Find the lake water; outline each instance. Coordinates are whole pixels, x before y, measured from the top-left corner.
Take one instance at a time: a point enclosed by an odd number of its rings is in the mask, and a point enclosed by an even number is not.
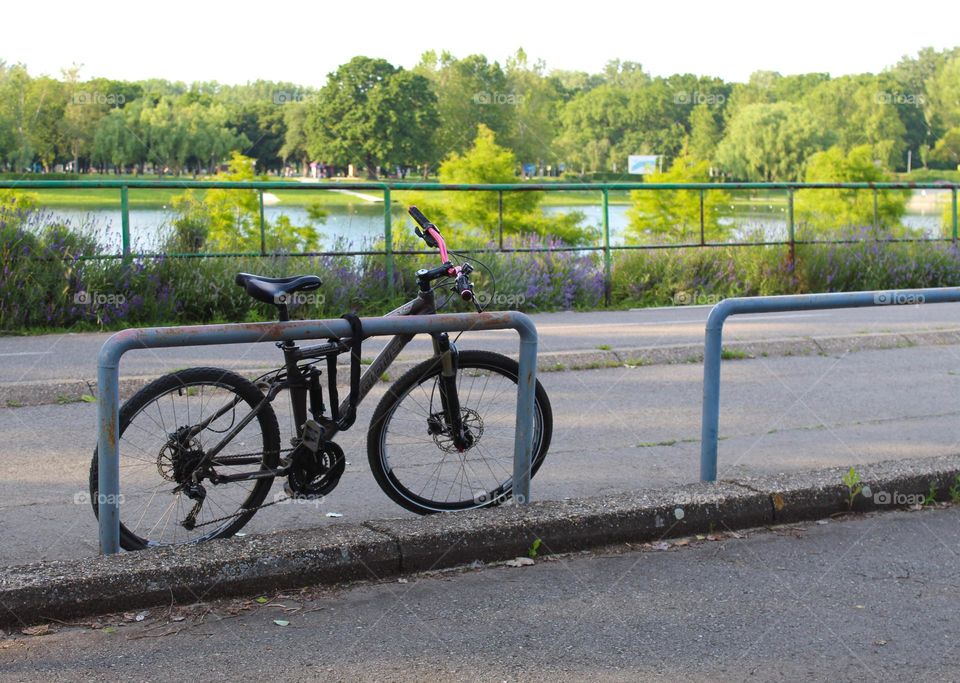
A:
[[[326,223],[316,225],[322,248],[332,246],[337,239],[346,238],[357,248],[383,235],[383,214],[381,204],[328,207]],[[121,218],[119,209],[104,209],[90,210],[60,208],[49,211],[52,219],[68,221],[73,227],[83,227],[94,231],[111,250],[119,251]],[[171,211],[162,209],[133,209],[130,213],[131,240],[135,251],[156,251],[169,231],[173,215]],[[773,241],[785,239],[787,231],[785,210],[774,206],[769,212],[742,211],[733,216],[721,218],[721,223],[735,226],[734,239],[762,230],[767,239]],[[941,235],[941,214],[939,210],[931,210],[924,213],[907,213],[902,221],[906,226],[921,229],[926,236]],[[612,244],[623,244],[628,221],[626,205],[615,204],[608,207]],[[602,208],[598,206],[550,206],[543,210],[548,215],[578,210],[586,216],[585,224],[600,227],[602,223]],[[296,207],[268,206],[264,209],[266,220],[271,221],[281,215],[287,215],[294,224],[309,224],[306,208]],[[403,207],[395,207],[394,221],[403,216]]]

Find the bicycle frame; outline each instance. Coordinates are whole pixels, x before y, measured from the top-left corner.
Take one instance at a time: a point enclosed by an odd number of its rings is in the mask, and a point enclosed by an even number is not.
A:
[[[207,459],[219,464],[255,464],[260,461],[258,457],[238,456],[217,459],[216,455],[272,401],[280,391],[287,389],[290,393],[297,443],[303,439],[304,424],[307,420],[307,401],[310,381],[299,365],[300,361],[335,357],[349,348],[347,338],[301,348],[292,341],[278,344],[284,353],[286,376],[282,381],[272,381],[263,400],[230,429],[215,446],[207,451]],[[343,415],[351,406],[358,406],[415,335],[405,334],[392,337],[360,377],[357,397],[350,392],[336,407],[337,414]],[[387,313],[384,317],[420,315],[431,315],[437,313],[435,296],[432,290],[421,290],[418,297]],[[435,355],[443,360],[443,376],[455,377],[456,363],[448,360],[456,357],[456,347],[449,341],[446,333],[432,334]],[[462,434],[459,404],[455,391],[441,383],[440,398],[445,414],[450,417],[450,427],[455,434]],[[288,465],[279,468],[218,476],[214,483],[225,483],[284,475],[290,470]],[[190,430],[198,432],[240,403],[239,397]],[[336,420],[323,419],[323,441],[330,441],[341,430]]]
[[[318,359],[345,351],[349,339],[303,348],[297,347],[294,342],[288,342],[283,348],[287,373],[286,387],[290,390],[295,423],[298,431],[297,437],[302,436],[301,427],[306,420],[306,381],[298,363],[304,360]],[[337,406],[338,413],[343,414],[348,410],[352,401],[354,406],[358,406],[385,372],[415,335],[398,335],[393,337],[389,341],[360,376],[358,396],[354,397],[350,393]],[[431,315],[437,313],[435,297],[432,291],[420,292],[419,296],[388,313],[383,317],[419,315]],[[340,430],[332,423],[324,434],[324,439],[330,439]],[[438,338],[442,335],[433,335],[434,351],[438,356],[442,351]]]

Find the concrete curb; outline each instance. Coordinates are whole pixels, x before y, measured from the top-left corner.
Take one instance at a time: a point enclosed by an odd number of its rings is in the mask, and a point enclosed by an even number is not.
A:
[[[707,484],[700,483],[602,498],[536,503],[524,508],[510,506],[484,512],[442,515],[412,520],[385,520],[230,539],[186,548],[167,548],[123,555],[0,568],[0,627],[17,628],[51,619],[73,619],[94,614],[226,596],[262,594],[273,590],[362,579],[379,579],[403,573],[461,565],[476,561],[495,562],[526,555],[534,540],[541,539],[540,553],[560,553],[625,542],[642,542],[702,532],[737,529],[821,518],[850,510],[849,491],[842,481],[843,467]],[[918,460],[888,461],[856,468],[866,487],[854,500],[853,511],[889,509],[917,502],[932,491],[939,499],[948,498],[960,475],[960,455]]]
[[[723,349],[734,352],[737,358],[776,357],[810,355],[832,355],[856,352],[917,346],[960,345],[960,328],[922,332],[782,338],[757,341],[727,341]],[[703,358],[703,343],[621,349],[541,352],[538,357],[539,372],[598,369],[634,365],[651,365],[701,363]],[[95,379],[84,379],[0,383],[3,400],[0,408],[78,402],[95,387]],[[156,377],[155,376],[120,376],[120,394],[123,401]],[[397,361],[390,369],[390,377],[394,380],[423,359]],[[239,373],[253,376],[271,368],[238,368]]]

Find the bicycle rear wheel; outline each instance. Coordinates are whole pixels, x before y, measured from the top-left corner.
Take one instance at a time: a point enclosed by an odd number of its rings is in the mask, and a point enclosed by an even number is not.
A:
[[[206,453],[265,398],[251,381],[224,369],[204,367],[178,371],[151,382],[127,401],[120,410],[120,488],[121,546],[128,551],[161,545],[175,545],[231,536],[246,524],[264,500],[272,484],[273,477],[216,484],[210,478],[277,467],[281,439],[275,414],[269,403],[212,458]],[[90,471],[90,492],[94,513],[98,515],[98,457],[95,449]],[[184,524],[197,504],[198,485],[203,488],[202,503],[192,523]],[[195,429],[226,407],[226,411],[199,430]]]
[[[413,367],[390,388],[377,407],[368,432],[368,457],[374,477],[387,495],[404,508],[422,514],[495,506],[512,497],[518,363],[501,354],[469,350],[459,352],[457,385],[462,419],[474,442],[462,452],[458,452],[445,425],[438,383],[441,369],[438,357]],[[533,430],[534,438],[531,477],[536,473],[545,458],[552,436],[552,411],[546,392],[537,381]]]

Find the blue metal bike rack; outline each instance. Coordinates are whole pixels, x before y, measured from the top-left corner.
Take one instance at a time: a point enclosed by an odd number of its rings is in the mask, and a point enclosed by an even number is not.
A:
[[[120,504],[119,467],[119,362],[123,354],[132,349],[321,339],[350,336],[351,328],[345,319],[331,319],[266,323],[230,324],[157,328],[127,329],[112,335],[104,344],[98,356],[98,461],[99,469],[98,492],[100,549],[102,554],[119,553]],[[369,318],[361,318],[364,335],[370,336],[510,329],[517,330],[520,340],[515,441],[514,446],[513,489],[514,500],[519,504],[529,503],[530,469],[532,457],[538,335],[532,320],[522,312],[504,312],[466,313]]]
[[[700,481],[715,481],[717,476],[719,425],[720,375],[721,365],[723,324],[730,315],[830,309],[960,302],[960,287],[901,290],[889,290],[741,298],[731,298],[724,300],[712,308],[706,323],[705,337],[700,472]]]

